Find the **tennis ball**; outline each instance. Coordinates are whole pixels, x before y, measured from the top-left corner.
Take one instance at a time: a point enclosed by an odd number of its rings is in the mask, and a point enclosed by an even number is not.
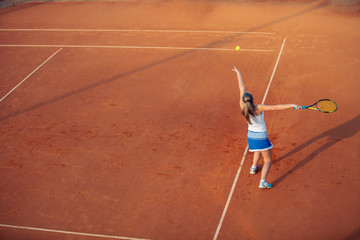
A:
[[[236,50],[239,51],[240,50],[240,46],[236,46]]]

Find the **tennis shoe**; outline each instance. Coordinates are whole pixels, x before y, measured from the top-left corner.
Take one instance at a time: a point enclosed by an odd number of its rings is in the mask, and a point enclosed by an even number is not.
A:
[[[264,182],[260,181],[259,189],[260,188],[261,189],[265,189],[265,188],[269,189],[272,188],[272,184],[268,183],[265,181]]]
[[[254,175],[255,174],[256,174],[257,167],[255,167],[251,166],[250,170],[250,174]]]

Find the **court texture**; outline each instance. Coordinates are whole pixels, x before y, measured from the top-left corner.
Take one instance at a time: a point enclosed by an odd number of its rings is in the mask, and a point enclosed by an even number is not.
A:
[[[75,239],[142,239],[161,240],[318,239],[360,239],[360,112],[359,108],[360,72],[360,20],[359,1],[143,1],[125,0],[121,1],[5,1],[13,5],[0,9],[0,239]],[[267,180],[275,186],[269,190],[258,189],[260,174],[249,175],[253,155],[247,151],[247,124],[239,110],[239,89],[233,65],[240,69],[247,90],[253,94],[255,102],[269,104],[291,103],[309,105],[322,98],[329,98],[337,102],[339,108],[335,113],[327,114],[312,110],[289,110],[266,112],[265,117],[269,138],[273,145],[273,161]]]

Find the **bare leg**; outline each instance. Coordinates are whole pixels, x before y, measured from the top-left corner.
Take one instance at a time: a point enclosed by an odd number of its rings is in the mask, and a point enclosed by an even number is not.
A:
[[[267,175],[269,171],[271,164],[272,157],[271,150],[270,148],[269,150],[268,150],[261,152],[263,156],[264,160],[264,165],[262,169],[261,176],[261,180],[266,180]]]
[[[261,155],[261,152],[257,151],[255,151],[253,157],[253,162],[252,166],[253,168],[257,167],[257,165]]]

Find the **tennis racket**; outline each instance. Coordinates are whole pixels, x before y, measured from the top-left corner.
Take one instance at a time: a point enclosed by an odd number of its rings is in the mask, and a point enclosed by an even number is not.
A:
[[[322,99],[313,104],[308,106],[301,106],[302,109],[308,109],[317,110],[324,113],[332,113],[336,111],[338,107],[336,103],[332,100],[328,99]]]

